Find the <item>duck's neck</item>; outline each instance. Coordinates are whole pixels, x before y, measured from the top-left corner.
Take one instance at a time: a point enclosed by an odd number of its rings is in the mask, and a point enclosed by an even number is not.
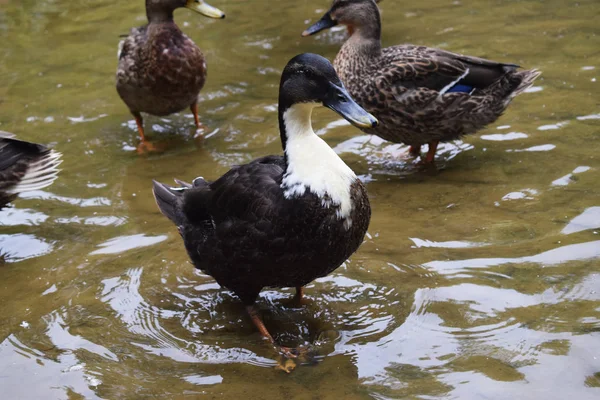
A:
[[[361,54],[371,56],[381,54],[381,20],[379,10],[376,5],[373,4],[374,9],[363,13],[362,19],[360,25],[348,25],[348,32],[350,36],[344,45],[346,47],[350,47]]]
[[[146,0],[146,12],[148,21],[151,25],[153,23],[157,23],[174,22],[173,18],[174,10],[169,7],[166,7],[160,4],[160,1],[154,0]]]
[[[336,212],[339,218],[344,219],[348,218],[352,210],[352,202],[350,194],[351,187],[357,178],[353,171],[346,165],[326,142],[316,135],[311,126],[311,118],[312,110],[319,104],[313,103],[300,103],[281,109],[279,117],[282,140],[285,154],[286,170],[281,186],[284,191],[285,197],[289,199],[303,196],[307,191],[316,195],[321,199],[323,207],[328,208],[334,206],[338,207]]]

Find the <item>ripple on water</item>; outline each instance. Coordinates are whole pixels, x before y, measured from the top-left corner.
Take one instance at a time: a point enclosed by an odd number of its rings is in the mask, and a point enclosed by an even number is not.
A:
[[[441,274],[455,273],[459,271],[467,271],[472,268],[485,268],[507,264],[513,264],[534,263],[546,266],[551,266],[563,264],[572,261],[595,259],[600,257],[600,241],[593,241],[563,246],[531,256],[511,258],[489,258],[443,261],[433,261],[423,264],[425,267],[430,268]]]
[[[398,171],[390,171],[389,168],[397,169],[399,165],[402,169],[407,167],[410,171],[414,170],[416,161],[418,160],[408,154],[409,146],[390,142],[373,135],[362,135],[353,137],[336,145],[333,150],[338,154],[351,153],[358,155],[368,161],[369,165],[382,168],[375,171],[379,174],[396,174]],[[463,142],[459,140],[446,143],[440,143],[436,155],[437,159],[441,162],[451,160],[463,152],[474,149],[474,146]]]
[[[493,141],[509,141],[528,138],[528,135],[524,133],[518,132],[508,132],[510,133],[502,134],[495,134],[481,135],[480,138],[484,140]],[[498,127],[499,130],[502,127]]]
[[[0,210],[0,226],[17,226],[21,225],[30,226],[34,226],[39,225],[44,222],[49,218],[46,214],[30,209],[24,209],[9,207]]]
[[[21,198],[28,199],[55,200],[72,205],[83,207],[88,207],[109,206],[113,203],[107,198],[103,197],[95,197],[86,199],[82,198],[78,198],[55,195],[55,194],[48,192],[39,190],[19,194]]]
[[[543,145],[538,145],[523,149],[511,149],[505,150],[508,152],[545,152],[553,150],[556,148],[556,145],[550,144],[545,144]]]
[[[275,366],[275,355],[260,337],[246,315],[242,304],[229,292],[221,288],[211,279],[199,276],[207,282],[201,284],[178,276],[176,285],[162,284],[162,292],[149,299],[144,296],[142,288],[143,268],[128,269],[124,275],[104,280],[101,300],[112,308],[129,336],[133,335],[132,343],[148,353],[182,362],[216,364],[243,363],[266,367]],[[332,352],[345,354],[347,349],[338,347],[334,342],[339,341],[346,343],[362,342],[380,336],[392,326],[397,325],[400,317],[389,310],[399,303],[399,295],[395,289],[365,283],[339,275],[333,275],[319,280],[307,288],[307,296],[311,303],[299,309],[289,307],[287,303],[291,297],[290,291],[278,290],[264,290],[257,304],[268,328],[280,343],[295,345],[309,342],[316,346],[320,357]]]
[[[588,230],[600,228],[600,207],[589,207],[581,214],[572,219],[568,224],[560,233],[566,234],[570,234]]]
[[[135,234],[137,235],[123,236],[116,237],[98,245],[99,249],[90,253],[90,255],[112,254],[116,254],[153,245],[161,242],[167,239],[167,235],[149,236],[142,234]]]
[[[35,399],[60,398],[66,398],[70,389],[87,399],[100,399],[92,388],[100,383],[96,375],[85,370],[73,351],[60,352],[54,359],[48,359],[43,353],[24,344],[15,334],[10,334],[0,345],[0,359],[4,360],[0,365],[0,385],[6,398],[28,398]],[[27,386],[23,384],[23,374],[27,375]]]
[[[2,258],[6,262],[16,262],[44,255],[50,253],[53,249],[53,243],[40,239],[33,235],[25,234],[18,234],[8,235],[2,234],[0,237],[0,261]]]
[[[423,377],[433,372],[439,382],[455,387],[457,374],[472,384],[474,380],[481,379],[496,385],[500,382],[519,381],[525,382],[540,381],[538,364],[558,366],[563,364],[565,355],[574,351],[570,348],[586,349],[592,342],[590,335],[573,337],[572,331],[574,323],[587,332],[600,327],[600,318],[588,315],[567,321],[557,317],[556,308],[549,307],[559,304],[563,307],[581,307],[582,303],[596,304],[600,298],[600,274],[590,274],[565,288],[555,285],[533,293],[523,293],[513,286],[520,282],[509,277],[498,287],[469,283],[440,286],[444,281],[439,278],[431,281],[432,287],[416,289],[412,309],[405,322],[383,336],[367,343],[351,343],[342,341],[338,346],[351,351],[355,358],[359,377],[369,384],[389,387],[401,386],[416,373]],[[521,265],[531,263],[552,266],[567,265],[571,262],[600,258],[600,240],[561,247],[532,256],[512,258],[479,259],[448,261],[433,261],[424,265],[440,275],[460,273],[467,277],[475,269],[489,269],[506,264]],[[589,376],[585,366],[578,365],[577,377]],[[539,318],[539,310],[545,310],[546,317]],[[545,270],[548,277],[554,276],[550,270]]]
[[[553,181],[551,186],[566,186],[574,182],[573,176],[577,174],[579,174],[591,170],[591,167],[587,166],[579,166],[572,171],[572,173],[566,175]]]
[[[133,334],[132,344],[151,354],[172,359],[179,362],[194,363],[223,363],[242,362],[264,366],[271,366],[276,365],[274,361],[257,355],[252,351],[242,348],[222,348],[216,338],[207,339],[207,343],[203,343],[203,337],[195,332],[188,331],[178,322],[186,320],[187,307],[171,309],[161,308],[146,301],[140,293],[140,288],[143,268],[128,269],[123,276],[103,280],[102,301],[110,305],[127,331]],[[165,324],[171,326],[173,322],[179,323],[173,331],[165,329]],[[205,308],[214,306],[214,300],[211,306],[203,303]],[[210,315],[205,319],[210,321]]]
[[[482,243],[471,242],[465,241],[454,241],[438,242],[416,238],[409,238],[414,244],[413,248],[469,248],[486,246],[488,244]]]

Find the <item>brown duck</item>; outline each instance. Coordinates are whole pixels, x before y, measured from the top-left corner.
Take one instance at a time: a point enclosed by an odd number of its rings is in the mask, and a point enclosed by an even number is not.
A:
[[[473,133],[493,122],[505,111],[513,97],[526,90],[541,73],[536,70],[517,71],[518,66],[458,54],[438,49],[408,44],[381,48],[381,22],[379,10],[374,0],[334,0],[330,10],[317,22],[302,33],[305,37],[339,24],[346,25],[350,36],[335,58],[334,65],[340,77],[355,100],[379,120],[380,126],[363,131],[390,141],[409,144],[411,154],[419,155],[422,144],[430,144],[424,163],[433,163],[438,144],[456,139],[463,135]]]
[[[185,7],[211,18],[225,18],[225,13],[207,4],[202,0],[146,0],[146,9],[148,24],[138,28],[133,28],[129,36],[125,39],[119,52],[119,62],[116,77],[117,91],[135,118],[142,142],[141,147],[151,147],[146,142],[141,112],[159,116],[164,116],[181,111],[189,107],[194,117],[196,127],[200,128],[197,106],[197,97],[205,82],[207,73],[205,58],[202,52],[191,39],[182,32],[172,19],[175,9]]]

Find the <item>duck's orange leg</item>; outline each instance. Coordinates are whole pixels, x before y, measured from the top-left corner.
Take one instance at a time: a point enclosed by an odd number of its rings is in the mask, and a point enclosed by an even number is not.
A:
[[[428,144],[428,150],[427,155],[424,161],[425,164],[433,164],[435,159],[435,155],[439,144],[439,141],[433,141]]]
[[[298,286],[297,288],[296,286],[296,293],[295,298],[300,304],[304,299],[304,289],[302,286]]]
[[[197,130],[201,129],[202,125],[201,126],[198,114],[198,110],[197,101],[190,106],[190,109],[193,115],[195,124]]]
[[[140,113],[132,111],[133,112],[131,112],[135,119],[137,126],[138,131],[141,138],[141,141],[144,142],[146,141],[144,129],[143,124],[143,119]]]
[[[150,142],[146,140],[143,124],[143,119],[140,113],[131,111],[134,117],[136,122],[141,141],[137,148],[137,152],[140,154],[144,154],[150,152],[162,151],[165,149],[161,146],[157,146]]]
[[[264,337],[272,344],[285,356],[289,358],[298,358],[298,350],[280,346],[276,343],[264,324],[254,306],[247,306],[246,309],[252,321],[263,337]]]
[[[304,296],[304,287],[300,286],[296,287],[296,293],[292,300],[292,304],[297,307],[299,307],[308,303],[308,301]]]
[[[421,153],[421,145],[416,145],[418,146],[410,146],[409,150],[409,154],[412,156],[416,157],[420,155]]]

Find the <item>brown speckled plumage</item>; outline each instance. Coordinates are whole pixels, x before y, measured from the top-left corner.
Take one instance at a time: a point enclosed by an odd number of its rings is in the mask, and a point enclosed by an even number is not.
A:
[[[163,116],[181,111],[194,103],[205,82],[207,73],[204,55],[194,42],[185,35],[181,31],[174,22],[151,23],[139,28],[134,28],[125,41],[120,55],[117,73],[117,91],[132,112],[143,112],[159,116]]]
[[[337,72],[351,94],[361,106],[378,118],[380,124],[377,128],[363,130],[390,141],[408,144],[418,149],[422,144],[450,141],[463,135],[473,133],[494,121],[503,113],[512,99],[530,86],[540,73],[535,70],[517,71],[518,66],[461,55],[438,49],[412,45],[403,45],[381,48],[381,25],[379,11],[373,0],[335,0],[331,9],[322,20],[329,20],[329,27],[338,23],[348,25],[351,36],[343,45],[334,62]],[[467,92],[447,92],[456,84],[472,88]],[[305,34],[312,34],[326,27],[321,22],[321,29],[309,29]]]
[[[196,126],[200,127],[197,112],[197,97],[205,82],[207,74],[206,62],[203,54],[193,41],[182,32],[172,19],[174,10],[181,7],[187,7],[212,18],[224,18],[224,14],[200,0],[146,0],[146,9],[148,24],[132,30],[130,34],[123,42],[119,54],[119,62],[116,77],[116,87],[120,96],[135,117],[141,139],[145,141],[141,112],[159,116],[164,116],[181,111],[189,107],[194,115]]]

